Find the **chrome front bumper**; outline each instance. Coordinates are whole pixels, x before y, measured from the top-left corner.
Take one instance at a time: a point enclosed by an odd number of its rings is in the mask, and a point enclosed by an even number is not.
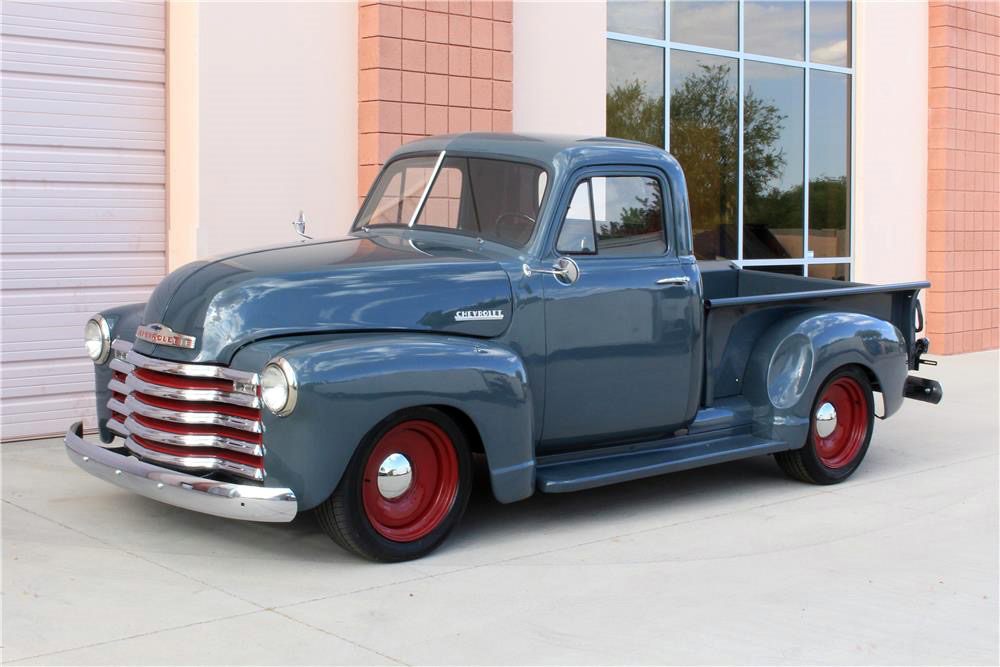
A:
[[[146,497],[172,505],[208,514],[229,518],[268,522],[289,522],[297,514],[297,501],[291,489],[225,483],[186,474],[152,465],[86,441],[82,436],[82,423],[76,422],[66,432],[65,443],[69,458],[84,470],[95,476]]]

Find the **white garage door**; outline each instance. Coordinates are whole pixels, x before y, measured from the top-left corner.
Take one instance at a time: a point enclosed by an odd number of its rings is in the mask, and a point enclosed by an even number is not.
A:
[[[2,199],[0,311],[2,338],[0,345],[0,436],[5,440],[63,433],[71,421],[86,417],[86,426],[95,427],[92,366],[82,351],[82,331],[89,314],[106,307],[145,300],[165,271],[165,96],[164,7],[161,2],[22,2],[2,1]]]

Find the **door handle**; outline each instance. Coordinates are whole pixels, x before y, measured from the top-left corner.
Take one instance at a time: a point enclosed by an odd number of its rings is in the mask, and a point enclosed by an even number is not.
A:
[[[656,281],[656,284],[661,285],[685,285],[690,282],[690,278],[687,276],[681,276],[679,277],[663,278]]]

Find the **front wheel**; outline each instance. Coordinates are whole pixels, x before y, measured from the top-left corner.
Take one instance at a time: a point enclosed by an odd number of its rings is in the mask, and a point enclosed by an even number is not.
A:
[[[336,490],[316,511],[321,528],[338,544],[367,558],[379,561],[400,561],[418,558],[435,549],[447,536],[463,514],[471,492],[471,460],[463,433],[447,415],[433,408],[414,408],[397,413],[377,425],[362,442]]]
[[[869,380],[861,368],[847,367],[833,372],[822,385],[812,406],[809,431],[804,448],[777,453],[775,457],[782,470],[791,477],[814,484],[835,484],[848,478],[858,467],[866,454],[872,435],[874,420],[874,401]]]

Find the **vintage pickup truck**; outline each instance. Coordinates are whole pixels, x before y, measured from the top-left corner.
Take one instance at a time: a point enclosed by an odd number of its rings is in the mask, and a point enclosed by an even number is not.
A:
[[[923,326],[917,294],[927,283],[873,286],[738,269],[729,262],[696,262],[684,175],[676,160],[660,149],[628,141],[466,133],[418,140],[397,150],[381,172],[345,238],[302,241],[189,264],[165,277],[146,303],[108,309],[88,321],[84,343],[95,365],[101,445],[84,440],[81,423],[71,425],[65,440],[69,455],[84,471],[165,503],[224,517],[280,522],[313,508],[320,525],[339,545],[374,560],[395,561],[420,557],[438,546],[461,518],[469,498],[473,455],[483,455],[495,499],[505,504],[542,492],[568,492],[768,453],[792,477],[815,484],[839,483],[856,471],[870,443],[874,417],[889,417],[907,397],[937,403],[942,395],[937,382],[912,376],[929,344],[915,335]]]

